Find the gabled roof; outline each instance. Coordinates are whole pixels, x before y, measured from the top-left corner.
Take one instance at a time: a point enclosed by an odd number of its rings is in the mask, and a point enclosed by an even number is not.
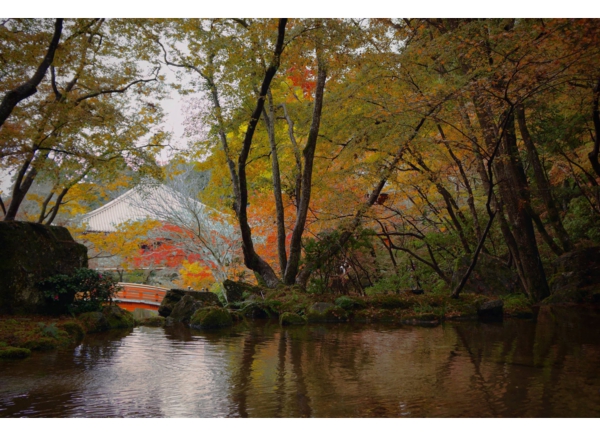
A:
[[[148,219],[152,219],[161,220],[161,215],[152,212],[164,205],[180,205],[179,195],[171,189],[163,185],[155,185],[151,186],[139,186],[132,189],[101,207],[84,215],[81,222],[87,223],[87,230],[91,232],[115,232],[117,226],[127,221],[134,221]],[[195,201],[201,207],[206,207],[199,202]]]

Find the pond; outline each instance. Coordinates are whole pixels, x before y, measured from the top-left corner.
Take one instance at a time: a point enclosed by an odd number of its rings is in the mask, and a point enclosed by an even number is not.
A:
[[[590,309],[544,308],[536,321],[506,320],[502,323],[448,323],[435,328],[354,324],[316,325],[282,328],[272,321],[258,321],[215,332],[192,331],[182,326],[167,328],[138,327],[132,330],[90,335],[74,350],[58,352],[40,352],[25,361],[0,361],[0,417],[449,417],[600,417],[600,312]]]

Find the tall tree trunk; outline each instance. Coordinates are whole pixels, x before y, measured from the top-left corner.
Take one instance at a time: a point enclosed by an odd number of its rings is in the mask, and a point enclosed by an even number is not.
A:
[[[519,155],[516,141],[514,117],[511,111],[500,149],[499,159],[495,161],[494,165],[499,183],[499,191],[506,209],[518,251],[515,261],[522,284],[530,298],[537,303],[549,295],[549,289],[537,244],[530,209],[529,188]]]
[[[557,207],[551,193],[551,187],[547,179],[538,155],[535,145],[527,127],[524,106],[520,104],[515,107],[520,132],[527,151],[527,158],[534,171],[534,176],[539,194],[545,205],[548,214],[548,218],[562,245],[564,251],[568,251],[572,249],[572,244],[568,234],[564,227]]]
[[[62,31],[63,19],[56,19],[55,24],[54,33],[46,54],[44,58],[31,78],[16,88],[6,93],[0,104],[0,125],[1,127],[19,102],[33,95],[37,92],[37,87],[43,79],[54,58],[55,52],[58,46]]]
[[[269,264],[265,261],[255,252],[247,214],[248,194],[246,171],[246,165],[251,148],[253,136],[259,119],[263,110],[266,97],[271,82],[279,67],[281,52],[282,54],[287,19],[279,19],[278,34],[272,61],[265,73],[255,108],[250,118],[238,160],[239,196],[237,203],[236,213],[240,227],[245,265],[259,274],[270,288],[274,288],[281,282]]]
[[[312,121],[306,145],[303,151],[304,164],[301,185],[301,193],[296,221],[292,234],[290,245],[290,254],[287,267],[284,276],[284,282],[287,284],[293,284],[299,271],[299,266],[301,255],[301,238],[304,231],[309,206],[312,187],[312,175],[314,156],[316,149],[317,142],[320,125],[324,91],[327,74],[326,67],[319,58],[316,90],[313,111]]]

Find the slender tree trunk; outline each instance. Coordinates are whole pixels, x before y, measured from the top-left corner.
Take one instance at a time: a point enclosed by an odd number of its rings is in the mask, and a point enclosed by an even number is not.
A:
[[[69,189],[70,188],[64,188],[58,196],[52,209],[51,210],[50,216],[46,222],[45,224],[48,225],[52,224],[52,223],[56,217],[61,204],[64,197],[67,193]]]
[[[54,195],[54,189],[57,187],[53,187],[52,189],[44,201],[41,208],[37,223],[41,224],[45,220],[47,216],[46,211],[49,203]]]
[[[524,108],[522,104],[518,104],[515,109],[520,132],[527,151],[528,160],[534,171],[534,176],[539,194],[545,204],[548,214],[548,218],[562,245],[564,251],[568,251],[572,249],[572,244],[568,234],[564,227],[557,207],[551,193],[551,187],[547,179],[534,144],[527,127]]]
[[[62,31],[63,19],[56,19],[54,33],[46,54],[33,76],[27,81],[16,88],[6,93],[0,104],[0,125],[1,127],[19,102],[33,95],[37,92],[37,87],[43,79],[54,58],[55,52],[58,46]]]
[[[466,224],[466,220],[452,196],[444,186],[439,181],[437,176],[425,163],[419,154],[411,151],[411,153],[415,158],[420,167],[428,174],[429,179],[435,186],[438,192],[443,198],[446,205],[446,209],[450,216],[455,229],[458,232],[461,243],[466,253],[468,254],[472,253],[461,222]],[[458,220],[457,215],[462,220]],[[425,193],[422,197],[426,198]]]
[[[6,215],[7,212],[3,201],[0,195],[0,206],[4,215]]]
[[[32,164],[33,158],[29,158],[22,166],[18,174],[13,188],[12,197],[3,221],[14,221],[21,204],[35,179],[37,175],[37,168]]]
[[[599,78],[593,90],[592,114],[592,118],[594,126],[595,134],[595,138],[593,150],[588,154],[588,157],[596,175],[600,178],[600,164],[599,160],[600,150],[600,112],[599,108],[600,94],[600,78]]]
[[[282,108],[283,108],[285,117],[288,125],[288,134],[293,147],[296,164],[296,170],[295,179],[296,183],[295,190],[296,207],[299,208],[299,200],[301,196],[302,178],[302,168],[301,153],[296,140],[294,132],[294,123],[287,111],[287,108],[285,104],[281,104]]]
[[[284,276],[284,282],[287,284],[293,284],[298,273],[301,254],[301,238],[304,231],[309,206],[312,187],[312,175],[314,156],[316,149],[317,142],[320,125],[324,91],[327,73],[325,66],[319,61],[312,121],[306,146],[303,151],[304,163],[301,185],[301,193],[296,221],[292,234],[290,245],[290,254],[287,267]]]
[[[470,183],[466,173],[460,160],[456,156],[453,152],[449,145],[446,144],[446,147],[451,157],[456,164],[459,170],[462,179],[468,194],[467,203],[472,216],[476,235],[478,239],[481,239],[482,235],[477,212],[475,207],[473,191]]]
[[[280,268],[283,276],[287,265],[286,241],[285,220],[284,209],[282,195],[280,171],[275,134],[275,113],[272,94],[269,89],[268,96],[268,105],[269,111],[263,110],[263,117],[267,127],[271,153],[272,175],[272,180],[276,211],[277,237],[277,245]]]
[[[312,263],[305,266],[298,274],[295,282],[303,287],[305,287],[311,274],[315,271],[322,262],[336,255],[339,251],[343,249],[356,229],[360,224],[364,215],[376,201],[385,185],[394,172],[396,167],[402,158],[409,145],[418,134],[428,117],[433,114],[439,105],[436,105],[429,110],[427,114],[422,117],[417,125],[403,144],[399,146],[398,150],[392,162],[383,169],[381,178],[374,187],[366,202],[359,208],[349,226],[342,232],[336,245],[332,247],[332,250],[326,253]]]

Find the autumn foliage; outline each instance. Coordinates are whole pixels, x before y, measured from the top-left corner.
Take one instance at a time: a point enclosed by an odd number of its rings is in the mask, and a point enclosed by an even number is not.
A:
[[[194,164],[197,171],[210,171],[209,187],[192,195],[215,211],[208,222],[221,220],[223,233],[197,232],[184,224],[162,220],[153,237],[140,224],[125,228],[120,236],[86,236],[100,252],[121,253],[124,268],[163,265],[180,271],[183,286],[206,286],[210,281],[255,272],[270,287],[296,284],[316,292],[377,293],[405,288],[433,290],[457,296],[481,255],[507,266],[515,275],[516,290],[539,302],[548,296],[551,262],[566,252],[600,244],[600,21],[595,19],[180,19],[113,23],[135,42],[131,49],[178,72],[174,85],[184,95],[192,94],[186,121],[189,144],[175,159]],[[104,181],[124,169],[82,154],[77,146],[86,129],[93,131],[94,156],[123,156],[123,144],[148,133],[137,128],[160,117],[140,96],[136,104],[141,109],[133,125],[121,126],[123,119],[87,120],[83,106],[56,101],[49,76],[42,84],[44,99],[33,99],[10,116],[0,132],[5,140],[17,136],[28,147],[3,148],[2,165],[25,166],[24,176],[33,166],[53,182],[55,196],[68,187],[63,203],[65,213],[81,213]],[[72,66],[80,57],[75,49],[96,51],[82,41],[60,43],[57,59]],[[47,131],[57,145],[59,133],[67,138],[62,158],[45,152],[35,132]],[[126,114],[129,106],[114,95],[84,107],[103,115],[115,108]],[[216,262],[184,241],[233,248]],[[28,197],[38,205],[28,220],[48,214],[53,209],[46,196]],[[152,153],[133,155],[145,173],[158,173],[152,164]],[[139,70],[113,72],[120,86],[140,76]],[[48,40],[50,21],[29,29],[39,40]],[[138,92],[161,95],[158,75]],[[52,121],[78,116],[53,138]],[[105,124],[120,126],[117,144],[108,142]],[[104,86],[102,75],[80,78],[95,89]],[[46,119],[33,116],[37,108],[52,108]],[[457,260],[473,267],[465,273],[457,271]],[[40,49],[32,50],[28,65],[35,65]],[[77,96],[83,91],[65,90],[66,80],[59,80],[60,89]],[[118,58],[118,44],[109,51]]]

